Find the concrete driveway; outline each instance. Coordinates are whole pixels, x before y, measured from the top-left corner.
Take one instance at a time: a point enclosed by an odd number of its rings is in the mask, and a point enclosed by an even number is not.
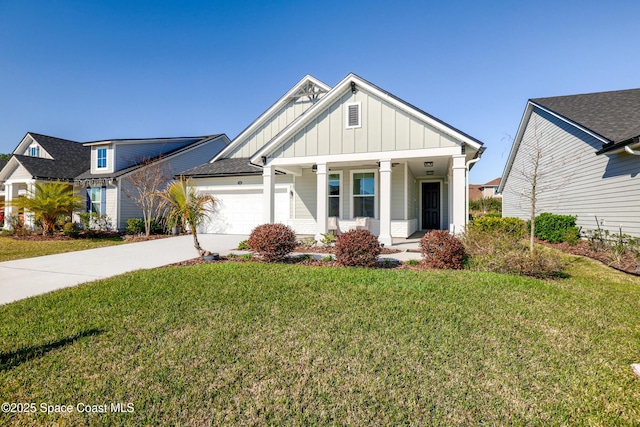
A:
[[[0,304],[5,304],[17,300],[90,281],[105,278],[135,270],[154,268],[195,258],[199,255],[193,246],[193,238],[189,235],[180,236],[135,243],[39,257],[4,262],[0,262]],[[247,239],[247,235],[209,235],[198,235],[201,245],[204,249],[226,255],[237,246],[240,241]]]

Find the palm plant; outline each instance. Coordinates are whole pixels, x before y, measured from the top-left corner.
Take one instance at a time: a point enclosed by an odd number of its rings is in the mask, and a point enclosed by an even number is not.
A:
[[[26,196],[21,196],[9,203],[11,206],[33,212],[35,219],[41,221],[44,235],[52,233],[58,218],[64,215],[70,215],[75,211],[80,210],[83,206],[84,199],[74,194],[72,186],[66,183],[56,181],[54,182],[36,182],[33,187],[29,189]]]
[[[197,236],[197,227],[203,223],[207,218],[208,213],[214,213],[216,200],[213,196],[199,193],[191,180],[182,177],[171,182],[165,191],[159,194],[163,201],[164,208],[169,221],[177,225],[187,225],[193,237],[195,248],[201,257],[207,252],[200,246]]]

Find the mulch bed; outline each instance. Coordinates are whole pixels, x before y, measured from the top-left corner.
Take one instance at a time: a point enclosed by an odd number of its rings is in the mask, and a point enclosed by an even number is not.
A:
[[[569,254],[588,257],[601,262],[606,265],[620,271],[633,275],[640,276],[640,266],[638,260],[631,254],[627,253],[621,256],[619,260],[613,260],[610,253],[594,250],[589,246],[589,242],[582,240],[575,245],[571,245],[567,243],[551,243],[537,240],[536,242]]]
[[[310,253],[327,254],[331,254],[335,253],[335,246],[310,246],[298,245],[294,251],[294,253]],[[380,254],[382,255],[398,253],[403,251],[398,249],[386,248],[382,248]]]
[[[222,256],[217,260],[205,260],[202,258],[195,258],[180,262],[167,265],[162,267],[191,266],[206,264],[226,263],[231,262],[237,263],[254,262],[265,262],[255,257],[251,258],[233,257],[231,258]],[[282,264],[292,264],[309,266],[342,267],[335,259],[331,261],[315,260],[313,259],[299,260],[295,255],[280,263]],[[376,267],[372,268],[389,269],[425,270],[424,264],[412,265],[402,262],[386,262],[378,262]]]

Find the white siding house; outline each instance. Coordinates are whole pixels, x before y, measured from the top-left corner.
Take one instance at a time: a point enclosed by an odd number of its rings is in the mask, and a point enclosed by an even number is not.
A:
[[[462,231],[466,223],[467,175],[472,160],[479,158],[483,150],[481,142],[353,74],[349,74],[333,88],[307,75],[208,163],[185,172],[194,179],[199,189],[213,194],[224,202],[210,220],[209,232],[248,232],[258,224],[279,222],[289,225],[299,234],[312,234],[318,238],[328,231],[329,223],[337,223],[339,233],[363,223],[386,244],[391,244],[393,237],[407,237],[419,229],[446,229],[456,233]],[[251,214],[238,215],[250,205]]]
[[[528,102],[503,174],[499,190],[503,195],[503,216],[530,217],[530,200],[532,168],[536,151],[540,153],[537,199],[537,213],[546,212],[577,216],[577,225],[586,230],[602,227],[611,231],[640,236],[640,158],[637,151],[640,133],[640,89],[535,99]]]

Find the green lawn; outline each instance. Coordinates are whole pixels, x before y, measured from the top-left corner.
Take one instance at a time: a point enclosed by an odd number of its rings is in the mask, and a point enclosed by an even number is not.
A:
[[[120,244],[125,243],[120,237],[108,238],[86,238],[71,240],[49,240],[39,241],[21,240],[8,237],[0,237],[0,262],[18,259],[76,251]]]
[[[38,413],[0,414],[0,425],[60,424],[65,425],[425,425],[640,425],[640,379],[634,376],[629,365],[640,361],[640,280],[610,270],[590,260],[576,259],[568,269],[572,277],[551,282],[487,273],[374,270],[249,263],[206,265],[136,272],[0,307],[0,397],[2,402],[35,402]],[[133,403],[133,413],[79,414],[77,403],[93,405]],[[73,405],[72,414],[41,414],[42,404]]]

